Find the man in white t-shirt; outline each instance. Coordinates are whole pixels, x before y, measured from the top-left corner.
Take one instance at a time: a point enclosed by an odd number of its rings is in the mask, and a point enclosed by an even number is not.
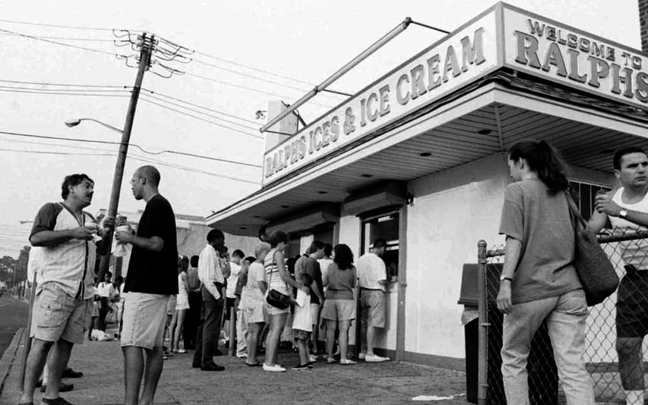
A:
[[[385,316],[384,287],[387,283],[386,267],[384,262],[381,258],[385,253],[387,244],[384,239],[379,238],[374,241],[372,249],[367,253],[358,259],[356,266],[359,280],[361,312],[361,334],[363,346],[363,350],[360,355],[360,359],[364,359],[368,362],[381,362],[388,361],[390,358],[378,356],[374,352],[374,348],[377,328],[384,328],[385,324]]]
[[[627,405],[644,404],[644,372],[642,350],[643,340],[648,331],[648,241],[643,239],[619,243],[626,270],[626,274],[621,281],[617,292],[616,317],[617,340],[616,347],[619,357],[619,371],[623,387],[626,392],[626,401]],[[625,233],[630,230],[648,226],[648,157],[640,147],[627,147],[616,151],[613,162],[614,172],[621,185],[618,191],[596,196],[596,209],[589,222],[590,229],[596,233],[600,231],[609,219],[616,233]]]

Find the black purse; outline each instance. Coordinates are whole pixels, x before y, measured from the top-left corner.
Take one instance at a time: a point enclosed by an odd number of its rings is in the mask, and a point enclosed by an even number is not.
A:
[[[585,293],[588,306],[593,306],[602,302],[613,293],[617,289],[619,282],[619,278],[614,267],[591,230],[587,228],[587,223],[582,217],[570,195],[565,192],[570,211],[570,215],[575,234],[575,247],[574,266],[578,275]]]
[[[266,302],[270,305],[276,308],[281,309],[285,309],[289,307],[291,303],[290,296],[282,293],[274,289],[270,289],[266,297]],[[271,284],[272,272],[270,274],[270,280],[268,284],[269,285]]]

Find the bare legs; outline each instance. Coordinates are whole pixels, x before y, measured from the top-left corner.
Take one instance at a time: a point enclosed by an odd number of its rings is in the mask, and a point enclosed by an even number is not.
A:
[[[125,405],[148,405],[153,404],[154,397],[163,367],[163,352],[162,347],[155,347],[151,350],[132,346],[123,346],[122,350],[124,354],[125,384]],[[139,399],[139,393],[143,375],[144,383],[141,399]]]
[[[269,315],[270,321],[269,331],[266,340],[266,353],[265,364],[269,366],[273,366],[276,364],[277,356],[277,351],[280,337],[287,318],[287,313],[282,313],[284,314]]]
[[[185,320],[186,316],[187,310],[176,310],[172,319],[171,324],[170,334],[171,342],[171,351],[177,351],[180,347],[179,343],[181,334],[182,334]]]
[[[260,335],[265,323],[248,323],[247,348],[248,357],[247,362],[249,364],[254,364],[258,363],[257,356],[257,347]]]

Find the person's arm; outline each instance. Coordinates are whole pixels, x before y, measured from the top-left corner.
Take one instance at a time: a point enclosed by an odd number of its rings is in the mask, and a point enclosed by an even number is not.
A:
[[[216,265],[215,261],[219,258],[204,252],[200,255],[199,261],[198,272],[199,278],[204,286],[213,297],[217,300],[221,298],[221,295],[214,283],[208,275],[210,274],[210,266]]]
[[[608,214],[595,210],[592,215],[588,223],[588,228],[595,234],[600,232],[605,226],[608,221]]]
[[[297,289],[301,289],[304,291],[308,291],[308,288],[303,286],[291,277],[284,263],[284,256],[282,252],[276,251],[274,255],[274,260],[277,265],[281,279],[287,284]]]
[[[224,279],[228,279],[230,277],[231,273],[231,268],[229,258],[229,254],[228,254],[223,258],[219,258],[220,268]]]
[[[187,293],[188,294],[190,293],[190,289],[188,284],[187,281],[187,275],[184,271],[180,276],[184,286]]]
[[[128,243],[143,249],[155,252],[161,252],[164,246],[164,241],[161,237],[157,236],[153,236],[149,238],[135,235],[132,231],[115,231],[115,238],[120,242],[124,243]]]
[[[612,192],[605,195],[600,195],[596,197],[596,212],[606,214],[609,216],[619,217],[621,210],[627,211],[627,215],[623,218],[629,221],[640,226],[648,227],[648,213],[646,213],[634,210],[626,209],[618,205],[612,198]]]
[[[379,277],[378,284],[382,286],[388,285],[390,283],[387,279],[387,275],[385,262],[381,259],[379,259],[379,264],[378,273]]]
[[[511,312],[512,306],[512,292],[511,285],[513,277],[519,261],[522,246],[522,242],[512,237],[506,237],[505,256],[503,268],[501,275],[502,278],[506,278],[501,281],[499,292],[497,298],[497,304],[498,308],[502,313],[507,314]]]
[[[259,288],[262,292],[265,295],[267,291],[268,287],[267,288],[267,283],[264,281],[258,280],[260,281],[257,281]]]

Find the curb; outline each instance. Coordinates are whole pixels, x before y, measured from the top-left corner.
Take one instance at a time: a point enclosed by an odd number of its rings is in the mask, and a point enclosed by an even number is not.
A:
[[[10,344],[5,351],[0,361],[0,395],[2,394],[7,378],[8,377],[20,347],[20,342],[22,341],[25,330],[25,328],[21,328],[16,331]]]

